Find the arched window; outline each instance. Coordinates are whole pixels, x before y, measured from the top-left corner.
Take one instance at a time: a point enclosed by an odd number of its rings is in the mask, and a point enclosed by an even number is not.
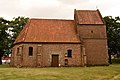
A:
[[[29,56],[32,56],[33,54],[33,47],[29,47]]]
[[[72,50],[70,48],[68,51],[67,49],[68,57],[70,57],[71,59],[72,55]]]
[[[19,55],[19,46],[17,49],[17,55]]]

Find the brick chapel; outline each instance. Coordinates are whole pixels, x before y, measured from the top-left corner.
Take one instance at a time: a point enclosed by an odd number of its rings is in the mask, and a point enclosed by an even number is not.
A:
[[[54,19],[30,19],[23,29],[19,34],[13,45],[13,50],[11,60],[11,64],[12,66],[21,67],[57,67],[62,66],[87,66],[104,65],[108,65],[108,52],[106,30],[106,26],[99,11],[100,10],[76,10],[75,8],[74,13],[74,20]]]

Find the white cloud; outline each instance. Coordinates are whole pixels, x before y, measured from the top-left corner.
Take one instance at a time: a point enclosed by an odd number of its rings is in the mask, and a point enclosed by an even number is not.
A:
[[[96,9],[96,5],[98,9],[100,9],[101,12],[103,16],[111,15],[115,16],[119,16],[120,14],[119,7],[120,9],[120,1],[118,0],[113,0],[115,1],[111,0],[0,0],[0,6],[1,4],[0,11],[1,9],[0,16],[3,17],[8,18],[8,19],[19,16],[25,16],[29,17],[33,18],[31,17],[46,18],[65,18],[69,19],[67,18],[73,19],[74,13],[74,9]]]
[[[91,1],[89,0],[57,0],[63,4],[68,5],[72,5],[81,4]]]
[[[32,7],[36,6],[41,7],[47,7],[45,6],[49,7],[59,5],[59,2],[55,0],[20,0],[21,5],[23,5],[25,7]]]

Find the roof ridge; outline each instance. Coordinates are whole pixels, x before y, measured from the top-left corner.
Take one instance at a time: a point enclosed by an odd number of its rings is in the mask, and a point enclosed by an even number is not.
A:
[[[96,10],[75,10],[78,11],[98,11]]]
[[[26,25],[25,27],[28,29],[25,31],[25,34],[23,42],[25,41],[27,34],[31,21],[29,18],[29,21]]]

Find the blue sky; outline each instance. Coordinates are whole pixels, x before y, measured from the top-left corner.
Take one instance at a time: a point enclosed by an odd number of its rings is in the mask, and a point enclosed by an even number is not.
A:
[[[56,19],[54,18],[61,19],[73,19],[74,15],[74,9],[81,10],[94,10],[99,9],[103,17],[104,16],[120,16],[120,9],[119,11],[120,5],[120,0],[0,0],[0,17],[4,17],[6,19],[12,19],[13,17],[22,16],[28,17],[31,18],[49,18]]]

